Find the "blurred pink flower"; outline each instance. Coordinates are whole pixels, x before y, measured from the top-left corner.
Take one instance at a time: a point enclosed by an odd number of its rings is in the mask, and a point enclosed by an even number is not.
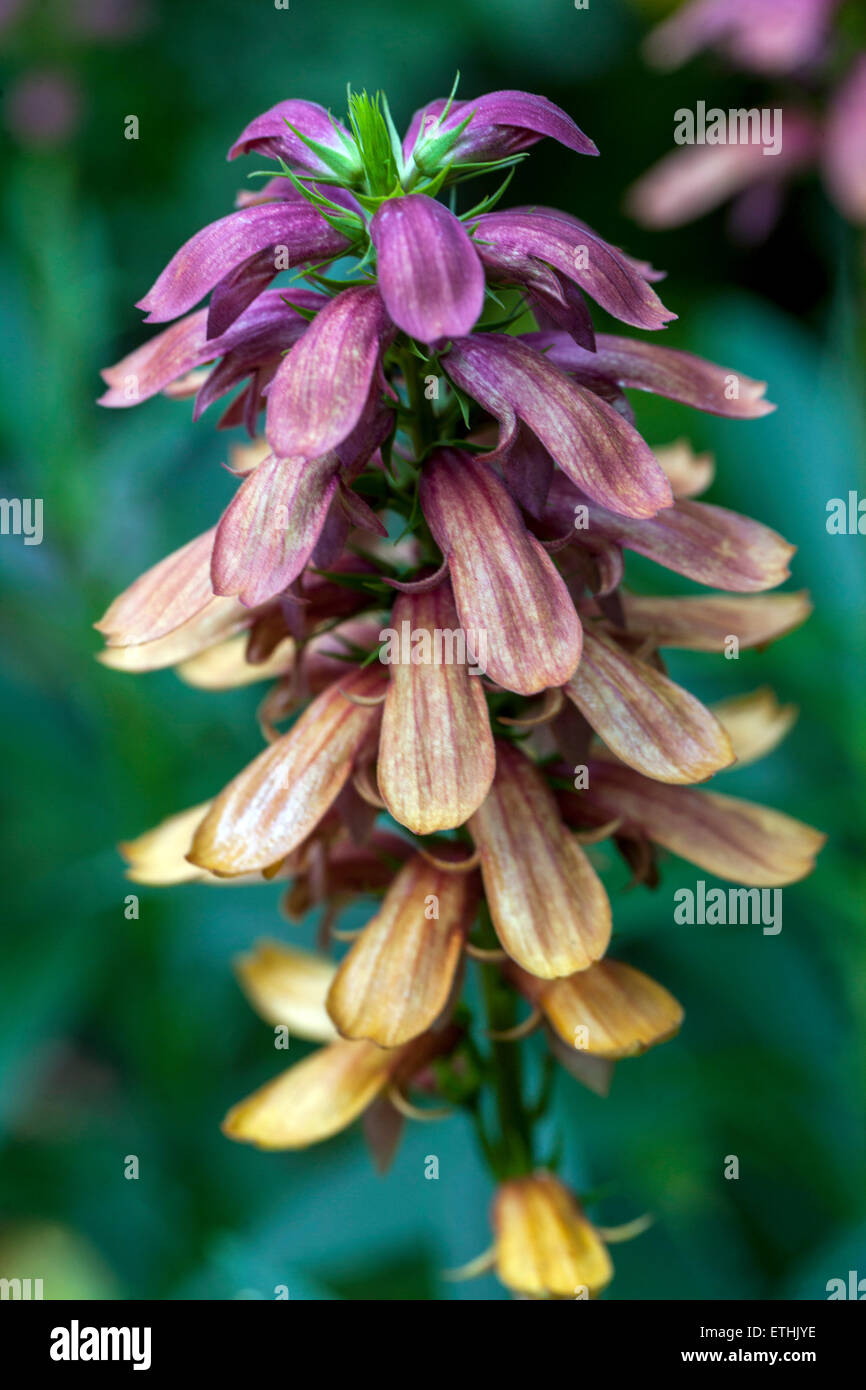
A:
[[[776,157],[765,157],[761,144],[692,145],[674,150],[649,169],[628,191],[626,206],[631,216],[642,225],[656,229],[672,228],[699,218],[731,198],[737,199],[732,213],[740,241],[755,242],[770,233],[781,203],[784,186],[796,173],[812,164],[819,148],[819,134],[816,125],[803,111],[784,111],[782,149]]]
[[[72,137],[80,122],[82,103],[80,90],[76,80],[54,69],[34,69],[20,77],[9,90],[6,103],[6,123],[13,135],[23,144],[31,146],[46,146],[64,143]]]
[[[830,18],[840,0],[692,0],[650,33],[645,45],[645,55],[652,65],[667,69],[677,67],[705,48],[712,48],[722,53],[740,67],[765,73],[784,73],[800,68],[820,57],[825,47]]]
[[[845,216],[855,223],[866,223],[866,54],[860,54],[844,82],[833,95],[827,116],[824,139],[823,166],[825,181],[830,195]]]

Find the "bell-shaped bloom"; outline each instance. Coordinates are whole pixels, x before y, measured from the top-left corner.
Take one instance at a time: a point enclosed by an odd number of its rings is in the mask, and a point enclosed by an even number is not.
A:
[[[514,502],[491,468],[477,457],[450,449],[441,449],[428,458],[420,478],[420,504],[433,535],[446,558],[461,626],[478,643],[485,641],[487,674],[504,688],[528,695],[565,682],[576,668],[581,652],[581,628],[571,597],[551,558],[526,528]]]
[[[658,647],[669,647],[708,652],[723,652],[732,635],[736,636],[741,649],[765,645],[798,627],[812,612],[812,603],[806,591],[767,595],[730,596],[724,594],[703,596],[661,597],[634,594],[623,591],[620,595],[628,633],[640,640],[650,639]]]
[[[562,1043],[590,1057],[615,1061],[639,1055],[676,1035],[682,1023],[683,1009],[670,992],[644,973],[625,963],[606,957],[584,970],[562,979],[542,981],[512,966],[507,973],[519,990],[537,1006],[546,1024]]]
[[[501,160],[530,147],[542,138],[548,137],[579,153],[595,155],[598,149],[566,113],[543,96],[514,90],[503,90],[486,94],[474,100],[448,102],[444,99],[435,99],[414,114],[403,145],[404,160],[408,163],[412,157],[419,168],[435,168],[440,161],[461,164]],[[456,139],[448,139],[468,118],[468,124]]]
[[[556,535],[564,535],[573,526],[576,539],[591,546],[607,542],[632,550],[680,574],[698,582],[734,592],[746,593],[773,588],[789,576],[788,562],[795,549],[769,527],[721,507],[683,499],[652,517],[639,519],[615,514],[591,502],[559,474],[552,479],[546,515]]]
[[[453,1048],[456,1038],[454,1029],[428,1034],[400,1048],[385,1049],[366,1041],[337,1041],[311,1054],[229,1110],[223,1123],[223,1132],[230,1138],[267,1150],[297,1150],[328,1138],[345,1129],[389,1089],[405,1085],[436,1056]]]
[[[179,250],[137,307],[148,311],[147,322],[165,322],[188,312],[225,277],[251,258],[273,248],[274,275],[278,269],[330,259],[341,254],[350,244],[347,238],[333,228],[309,201],[300,195],[296,198],[242,209],[204,227]]]
[[[740,67],[767,74],[781,74],[798,69],[820,57],[825,46],[829,21],[840,0],[687,0],[671,17],[653,30],[645,45],[646,56],[656,66],[666,69],[677,67],[703,49],[714,48]]]
[[[557,367],[513,336],[492,333],[456,340],[442,362],[449,377],[500,421],[500,452],[513,442],[520,420],[535,434],[565,474],[600,505],[628,517],[650,517],[671,504],[672,494],[665,474],[638,432],[601,398],[579,386]]]
[[[618,835],[645,837],[720,878],[755,887],[776,887],[799,881],[813,870],[816,856],[827,838],[821,833],[780,811],[712,792],[669,786],[645,778],[630,768],[609,760],[591,759],[588,765],[588,787],[579,795],[564,793],[559,802],[567,817],[586,809],[600,824],[619,819]]]
[[[334,963],[325,957],[271,940],[261,940],[248,952],[236,958],[234,963],[236,976],[243,991],[258,1014],[271,1025],[288,1027],[290,1035],[317,1042],[332,1042],[338,1036],[326,1008],[326,998],[336,970]]]
[[[477,873],[463,873],[435,866],[421,855],[414,855],[400,870],[387,892],[379,911],[364,929],[339,967],[326,1001],[330,1015],[344,1037],[369,1039],[383,1047],[396,1047],[417,1037],[437,1022],[451,998],[466,939],[475,916],[480,890]]]
[[[562,822],[553,793],[536,765],[509,741],[497,742],[497,768],[491,792],[467,825],[480,855],[485,894],[500,943],[511,958],[530,973],[546,979],[569,975],[588,966],[604,954],[611,933],[611,913],[607,895],[587,857]]]
[[[522,335],[522,340],[589,389],[614,385],[647,391],[689,405],[705,413],[744,419],[758,418],[773,411],[776,407],[764,399],[767,384],[687,352],[664,347],[656,343],[601,334],[597,335],[595,352],[582,349],[569,334],[547,332]]]
[[[398,659],[389,663],[389,682],[384,707],[378,759],[378,787],[393,817],[418,835],[461,826],[486,798],[494,775],[495,755],[487,705],[480,679],[480,667],[469,673],[482,653],[471,649],[476,636],[462,629],[450,585],[447,580],[426,591],[398,596],[388,624],[398,647]],[[410,638],[401,651],[404,632]]]
[[[293,168],[328,176],[341,170],[348,178],[362,167],[355,142],[343,125],[324,108],[316,103],[297,99],[288,99],[278,103],[252,120],[244,129],[229,150],[227,157],[230,161],[242,155],[253,152],[280,159]],[[320,154],[307,141],[320,147]]]
[[[462,224],[443,204],[420,194],[385,200],[370,223],[370,235],[377,252],[378,287],[392,321],[411,336],[431,344],[444,339],[470,334],[483,308],[485,284],[484,273],[479,257]]]
[[[647,777],[673,784],[701,782],[735,761],[731,742],[718,720],[697,699],[649,663],[633,657],[600,628],[588,625],[584,630],[584,648],[580,665],[563,689],[614,754]]]
[[[316,698],[292,728],[263,752],[215,799],[210,811],[197,832],[190,857],[193,863],[219,874],[229,876],[274,865],[304,840],[336,799],[349,778],[364,743],[377,730],[382,711],[378,704],[357,703],[382,696],[384,683],[380,670],[353,668]]]
[[[822,161],[825,180],[830,194],[844,215],[856,224],[866,224],[866,55],[861,54],[832,98],[826,120]]]
[[[500,1281],[513,1292],[535,1299],[596,1297],[613,1278],[613,1266],[604,1241],[585,1215],[574,1196],[552,1173],[540,1171],[525,1177],[515,1178],[501,1184],[495,1195],[492,1212],[492,1223],[495,1234],[495,1270]]]
[[[798,716],[798,708],[793,705],[781,705],[771,688],[763,687],[755,691],[714,703],[713,712],[726,731],[736,755],[737,766],[743,766],[762,758],[772,752],[791,730]]]
[[[634,326],[646,329],[659,329],[677,316],[665,308],[635,261],[606,242],[580,220],[553,210],[518,210],[484,214],[473,226],[480,257],[493,277],[511,283],[526,282],[531,290],[538,263],[550,266],[560,275],[576,284],[615,317]]]
[[[280,365],[271,386],[268,401],[266,435],[276,455],[281,458],[318,458],[330,452],[345,440],[357,426],[369,402],[374,377],[379,370],[381,353],[394,332],[377,288],[362,285],[342,291],[322,309]]]

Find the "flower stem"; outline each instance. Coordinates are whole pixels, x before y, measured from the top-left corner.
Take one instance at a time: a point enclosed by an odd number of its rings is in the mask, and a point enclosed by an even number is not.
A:
[[[534,1165],[533,1118],[524,1102],[521,1048],[518,1043],[493,1038],[486,1064],[487,1076],[495,1098],[499,1135],[492,1148],[493,1152],[491,1165],[498,1180],[530,1173]],[[505,983],[496,964],[486,962],[480,965],[482,990],[488,1029],[492,1032],[505,1032],[514,1025],[516,1013],[516,995]],[[494,946],[498,943],[488,918],[484,923],[483,944]]]

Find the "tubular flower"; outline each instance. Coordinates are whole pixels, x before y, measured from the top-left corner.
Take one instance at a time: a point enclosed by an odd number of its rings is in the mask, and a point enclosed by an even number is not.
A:
[[[850,49],[842,22],[836,20],[841,0],[688,0],[668,19],[651,32],[643,48],[649,63],[665,71],[677,67],[705,48],[717,51],[734,67],[772,79],[786,78],[789,87],[782,105],[777,94],[759,104],[773,111],[776,127],[772,138],[764,129],[760,107],[724,113],[714,108],[705,116],[738,121],[736,132],[723,135],[714,127],[660,160],[631,188],[627,202],[634,218],[647,227],[664,228],[683,225],[731,199],[730,230],[739,241],[757,243],[769,235],[778,219],[788,184],[806,170],[818,168],[830,197],[844,217],[858,225],[866,224],[866,54]],[[744,117],[750,133],[745,137],[738,123]]]
[[[533,1112],[518,1093],[512,1122],[492,1131],[481,1096],[513,1081],[523,1038],[543,1024],[551,1056],[597,1093],[607,1094],[613,1066],[675,1036],[684,1010],[663,985],[608,953],[613,911],[590,846],[610,838],[639,882],[655,883],[657,845],[746,886],[790,884],[808,872],[823,837],[787,815],[694,786],[773,749],[794,718],[768,691],[707,708],[667,674],[666,647],[710,653],[762,645],[799,626],[811,609],[805,593],[768,594],[788,577],[792,547],[766,525],[696,499],[713,479],[713,461],[680,442],[652,450],[638,428],[640,391],[745,422],[768,412],[764,383],[657,342],[671,315],[653,288],[660,274],[570,216],[545,207],[499,211],[500,192],[461,212],[459,188],[469,176],[509,167],[542,137],[589,155],[596,149],[567,115],[542,97],[503,91],[472,101],[436,100],[417,113],[401,143],[383,99],[353,95],[346,125],[309,102],[285,101],[246,126],[229,157],[252,151],[279,162],[265,186],[183,246],[142,302],[153,322],[176,320],[105,373],[104,405],[125,408],[160,392],[194,401],[193,416],[235,391],[218,427],[245,426],[250,441],[229,451],[236,493],[214,524],[134,581],[99,621],[105,665],[132,673],[174,667],[182,681],[208,691],[269,682],[257,711],[264,747],[223,789],[122,846],[131,879],[144,884],[275,882],[291,922],[317,910],[320,956],[264,941],[236,964],[242,989],[265,1020],[324,1045],[231,1109],[226,1135],[268,1149],[303,1148],[362,1120],[378,1166],[388,1166],[404,1120],[440,1113],[407,1100],[407,1086],[469,1112],[496,1179],[497,1270],[506,1286],[529,1297],[600,1293],[613,1273],[603,1240],[553,1173],[539,1170]],[[634,592],[624,583],[628,551],[716,591],[671,598]],[[653,332],[652,340],[595,332],[585,295],[627,326]],[[482,1038],[462,989],[468,970],[481,972],[487,1016]],[[362,902],[367,919],[340,958],[339,913]]]
[[[530,1298],[585,1298],[597,1296],[613,1278],[613,1267],[606,1245],[567,1188],[549,1172],[538,1172],[503,1184],[496,1193],[492,1213],[495,1241],[494,1258],[497,1275],[506,1288]]]

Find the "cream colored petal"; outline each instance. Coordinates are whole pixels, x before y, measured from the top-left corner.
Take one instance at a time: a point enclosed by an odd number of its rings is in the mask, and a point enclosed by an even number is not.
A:
[[[289,732],[275,741],[230,783],[216,800],[196,836],[191,854],[194,863],[220,874],[233,875],[274,865],[310,835],[349,779],[355,757],[364,741],[378,726],[382,706],[355,704],[351,696],[369,700],[385,690],[380,670],[354,667],[316,698]]]
[[[286,1025],[291,1035],[314,1041],[326,1042],[335,1041],[338,1035],[324,1004],[336,970],[335,963],[327,958],[271,940],[260,940],[252,951],[235,959],[235,971],[243,991],[260,1016],[273,1025]]]
[[[478,876],[451,872],[435,867],[417,854],[402,868],[385,897],[381,909],[367,926],[340,966],[328,997],[328,1011],[342,1033],[348,1037],[369,1039],[391,1048],[417,1037],[434,1023],[448,1002],[465,941],[479,898]]]
[[[293,667],[296,651],[296,643],[292,637],[284,638],[265,661],[252,664],[246,660],[248,637],[246,633],[241,634],[199,653],[179,665],[177,673],[188,685],[208,690],[225,690],[276,678],[287,673]]]
[[[666,783],[691,783],[703,781],[734,761],[730,740],[719,722],[703,704],[648,663],[634,659],[601,629],[587,626],[584,631],[584,650],[579,668],[563,688],[613,753],[646,776]]]
[[[231,471],[238,476],[245,476],[254,471],[271,453],[270,447],[265,438],[261,438],[242,443],[230,445],[228,463]]]
[[[490,794],[467,825],[480,852],[485,893],[500,942],[509,955],[528,972],[543,978],[565,976],[585,968],[605,952],[611,931],[611,911],[605,890],[585,854],[563,825],[553,795],[537,766],[513,745],[503,740],[497,742],[497,771]]]
[[[767,755],[783,740],[796,721],[799,712],[795,705],[781,705],[770,687],[763,687],[753,692],[730,698],[714,705],[713,712],[725,729],[732,743],[738,766],[746,765]]]
[[[400,1058],[400,1051],[385,1051],[371,1043],[340,1040],[325,1047],[307,1057],[233,1107],[226,1116],[222,1128],[228,1137],[269,1150],[298,1149],[326,1139],[348,1127],[387,1085]]]
[[[551,1174],[537,1173],[528,1177],[511,1180],[501,1185],[494,1200],[493,1223],[496,1236],[496,1265],[498,1277],[512,1291],[535,1297],[579,1298],[584,1289],[595,1297],[613,1278],[613,1267],[606,1247],[570,1192]]]
[[[110,645],[138,645],[156,640],[175,630],[206,607],[213,595],[210,577],[210,560],[215,532],[212,528],[169,555],[142,575],[112,603],[102,619],[95,625]]]
[[[209,810],[211,802],[206,802],[171,816],[133,840],[121,843],[118,848],[128,864],[127,877],[134,882],[150,885],[172,885],[193,881],[210,880],[213,876],[188,861],[185,857],[189,850],[196,830]]]
[[[97,654],[97,659],[110,668],[133,673],[138,673],[175,666],[248,627],[254,615],[236,599],[213,596],[203,609],[171,632],[152,641],[122,646],[109,646]]]
[[[712,594],[707,596],[659,597],[621,593],[627,629],[634,636],[653,639],[656,645],[711,652],[724,651],[732,636],[736,638],[740,648],[754,647],[777,639],[802,623],[812,611],[811,601],[806,590],[791,593],[743,595]]]
[[[590,1056],[617,1059],[635,1056],[675,1035],[682,1023],[683,1009],[669,992],[645,974],[621,962],[605,958],[584,971],[546,985],[541,990],[539,1002],[547,1021],[565,1043]]]
[[[463,661],[457,639],[465,640],[448,581],[425,593],[399,596],[388,625],[396,633],[418,634],[416,653],[423,654],[422,642],[429,642],[430,661],[397,661],[388,666],[390,678],[384,711],[378,763],[378,785],[393,817],[418,835],[461,826],[483,801],[491,785],[495,768],[495,752],[486,701],[479,675],[469,675],[473,655],[463,647]]]
[[[812,871],[815,859],[827,836],[780,811],[728,796],[684,787],[670,787],[644,778],[624,765],[599,759],[589,761],[589,785],[576,799],[600,820],[622,817],[621,833],[638,832],[702,868],[732,882],[757,887],[781,886],[800,880]]]
[[[709,487],[715,475],[714,457],[709,453],[696,454],[688,440],[680,439],[669,445],[654,448],[653,453],[667,475],[675,498],[698,496]]]

